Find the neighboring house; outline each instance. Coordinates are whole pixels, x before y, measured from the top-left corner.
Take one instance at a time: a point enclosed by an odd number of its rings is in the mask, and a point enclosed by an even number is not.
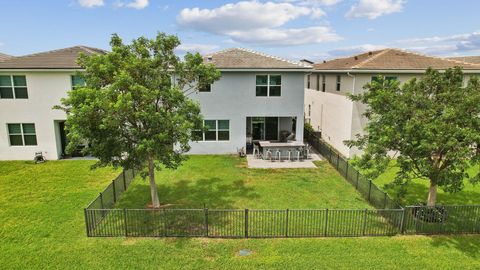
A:
[[[198,142],[192,142],[191,154],[220,154],[233,153],[255,140],[279,140],[291,132],[296,133],[296,140],[303,141],[304,76],[311,66],[291,62],[275,57],[243,49],[228,49],[205,57],[205,62],[215,64],[222,74],[221,78],[209,87],[189,93],[189,97],[199,101],[208,131],[196,133],[202,139]],[[63,111],[51,109],[76,86],[84,84],[83,80],[74,74],[81,70],[76,61],[79,53],[91,54],[104,53],[103,50],[81,46],[17,57],[4,57],[0,62],[0,125],[0,160],[24,160],[33,159],[35,152],[40,151],[49,159],[58,159],[63,156],[67,142],[64,126],[66,116]]]
[[[463,56],[461,57],[450,57],[446,59],[448,59],[458,61],[470,63],[476,64],[480,64],[480,56]]]
[[[59,159],[65,151],[66,139],[64,129],[65,113],[59,110],[53,110],[52,106],[60,104],[60,99],[66,96],[68,91],[78,84],[83,84],[82,79],[74,74],[81,68],[75,63],[79,53],[92,54],[105,52],[103,50],[81,46],[39,53],[18,57],[7,57],[0,61],[0,160],[22,160],[33,159],[35,152],[40,151],[49,159]]]
[[[320,131],[323,139],[329,143],[348,158],[360,153],[358,149],[349,149],[343,141],[354,139],[356,134],[362,133],[367,121],[363,115],[366,106],[358,102],[353,102],[348,99],[347,94],[357,94],[364,91],[363,87],[378,75],[382,75],[391,80],[398,80],[402,83],[416,77],[422,76],[428,67],[441,70],[461,65],[466,75],[480,73],[480,65],[473,64],[460,61],[427,56],[396,49],[385,49],[360,54],[354,56],[316,63],[311,74],[307,75],[305,101],[305,118],[316,131]]]
[[[280,140],[290,133],[294,133],[297,141],[303,141],[304,111],[304,80],[306,72],[311,71],[311,66],[303,63],[297,63],[245,49],[234,48],[224,50],[205,56],[204,61],[215,65],[221,72],[221,78],[206,89],[188,95],[193,99],[199,101],[208,131],[199,134],[200,141],[191,143],[191,154],[220,154],[233,153],[244,147],[248,149],[253,141],[266,140]]]

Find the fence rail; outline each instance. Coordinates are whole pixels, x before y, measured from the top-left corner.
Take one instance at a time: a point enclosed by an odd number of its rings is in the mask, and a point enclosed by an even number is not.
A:
[[[401,205],[390,197],[387,193],[378,188],[372,181],[368,179],[352,166],[349,163],[347,159],[342,156],[339,152],[321,140],[316,134],[306,131],[304,136],[307,140],[324,158],[328,160],[343,177],[358,190],[367,201],[377,209],[402,209]]]
[[[268,238],[299,237],[347,237],[370,236],[389,236],[399,234],[455,234],[480,233],[480,205],[458,206],[444,206],[439,210],[421,206],[402,207],[356,170],[337,152],[312,134],[307,134],[309,141],[345,178],[352,185],[377,209],[274,209],[267,210],[251,209],[118,209],[114,206],[122,194],[133,181],[136,173],[132,170],[123,171],[84,209],[87,237],[201,237],[224,238]]]

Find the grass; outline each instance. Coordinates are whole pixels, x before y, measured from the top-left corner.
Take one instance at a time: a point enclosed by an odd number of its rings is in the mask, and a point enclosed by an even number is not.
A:
[[[464,189],[455,193],[451,193],[445,192],[442,188],[438,188],[437,203],[445,205],[457,205],[480,204],[480,185],[473,185],[465,178],[464,185]],[[407,185],[407,194],[402,198],[400,198],[400,202],[404,205],[415,205],[421,202],[426,202],[428,194],[429,181],[422,179],[415,179]],[[397,197],[401,188],[393,186],[391,187],[387,185],[392,182],[398,169],[393,163],[386,172],[373,181],[378,187],[383,189],[388,193],[394,197]],[[469,175],[473,175],[478,172],[478,167],[473,167],[468,171]]]
[[[313,209],[334,208],[359,209],[372,208],[351,185],[346,182],[335,169],[326,162],[317,162],[318,169],[246,169],[246,160],[231,156],[209,155],[211,156],[191,156],[178,171],[166,170],[156,173],[156,178],[161,204],[170,204],[177,208],[201,208],[205,206],[211,209],[217,208],[224,209],[287,209]],[[127,192],[123,194],[118,204],[118,208],[145,208],[150,201],[150,192],[148,181],[138,180],[132,184]]]
[[[195,238],[191,239],[101,238],[86,238],[82,208],[90,202],[111,180],[116,173],[109,169],[90,171],[91,161],[50,161],[44,164],[34,165],[29,162],[0,162],[0,264],[2,269],[260,269],[463,269],[478,269],[480,265],[480,236],[441,236],[437,237],[413,236],[357,238],[277,239],[249,239],[235,240]],[[250,249],[253,255],[243,257],[239,256],[240,249]]]

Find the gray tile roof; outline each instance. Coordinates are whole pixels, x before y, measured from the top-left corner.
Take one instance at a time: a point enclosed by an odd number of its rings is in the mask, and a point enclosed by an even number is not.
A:
[[[204,56],[204,61],[207,63],[212,63],[219,69],[310,69],[311,66],[304,64],[283,59],[251,50],[242,48],[230,48],[210,54]]]
[[[398,49],[383,49],[364,53],[349,57],[342,58],[321,62],[314,65],[314,68],[318,70],[423,70],[431,67],[435,69],[445,69],[457,66],[472,70],[480,70],[480,65],[442,58],[424,55],[419,54]]]
[[[8,58],[0,62],[0,69],[77,69],[81,67],[76,62],[79,55],[82,52],[88,55],[105,53],[105,51],[100,49],[83,46],[75,46],[73,47],[43,52],[22,56]]]
[[[13,57],[13,56],[1,53],[0,54],[0,62],[1,62]]]

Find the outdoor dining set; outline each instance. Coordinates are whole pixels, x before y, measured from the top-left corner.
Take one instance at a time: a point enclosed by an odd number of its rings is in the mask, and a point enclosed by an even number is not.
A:
[[[257,142],[259,143],[254,143],[253,150],[253,156],[258,159],[261,159],[273,161],[302,161],[310,158],[311,146],[307,143],[303,143],[294,141],[288,142],[280,142],[262,141]]]

